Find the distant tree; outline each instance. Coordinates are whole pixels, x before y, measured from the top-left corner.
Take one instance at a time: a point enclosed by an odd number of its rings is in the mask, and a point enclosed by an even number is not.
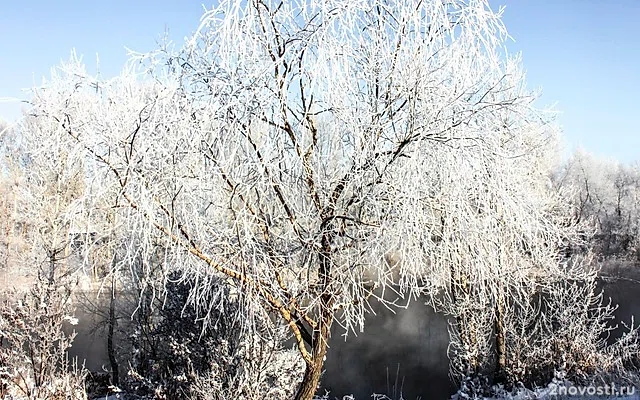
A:
[[[15,128],[10,124],[0,120],[0,244],[0,268],[4,268],[4,274],[8,273],[10,259],[16,255],[15,249],[21,245],[20,238],[25,232],[25,222],[20,216],[23,204],[19,197],[20,186],[23,182],[23,175],[19,160],[20,155],[24,153],[17,144]]]
[[[372,300],[394,308],[403,300],[422,293],[446,294],[440,306],[455,317],[457,332],[468,351],[461,358],[465,375],[477,370],[493,329],[497,329],[499,358],[504,359],[504,314],[509,300],[529,291],[536,274],[562,276],[566,272],[556,258],[557,244],[572,233],[554,218],[554,197],[544,193],[548,145],[554,133],[547,115],[531,107],[535,96],[525,90],[519,59],[506,56],[502,50],[506,34],[498,13],[491,10],[487,1],[339,1],[277,2],[256,0],[248,2],[224,1],[205,14],[199,29],[179,53],[165,49],[137,57],[121,76],[107,82],[90,78],[77,58],[59,68],[43,87],[34,89],[33,106],[22,130],[35,147],[31,156],[68,166],[57,175],[80,174],[86,178],[73,222],[109,213],[111,223],[104,225],[122,245],[116,266],[127,268],[138,260],[159,259],[168,270],[178,268],[185,280],[197,277],[188,298],[204,310],[220,309],[232,295],[240,304],[236,311],[246,334],[258,334],[260,324],[272,320],[271,331],[288,327],[305,362],[305,373],[295,399],[311,399],[317,388],[334,322],[347,332],[361,330]],[[230,286],[210,285],[213,275]]]
[[[571,195],[567,198],[576,220],[589,222],[595,234],[593,239],[596,253],[602,257],[615,256],[621,257],[640,256],[640,230],[640,169],[637,165],[620,163],[616,161],[599,158],[582,150],[577,150],[555,175],[555,186],[570,190]]]

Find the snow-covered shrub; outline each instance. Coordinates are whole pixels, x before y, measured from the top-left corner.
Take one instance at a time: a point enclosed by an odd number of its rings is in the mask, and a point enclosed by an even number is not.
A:
[[[603,294],[597,290],[598,270],[591,270],[584,280],[561,280],[548,284],[530,298],[528,304],[522,304],[517,312],[509,313],[507,343],[509,357],[506,366],[509,383],[513,385],[524,384],[528,387],[543,386],[549,383],[557,373],[562,373],[565,378],[577,384],[586,384],[608,382],[638,382],[638,355],[640,351],[640,345],[637,327],[630,326],[622,336],[615,340],[610,340],[610,333],[618,327],[614,319],[615,306],[603,298]]]
[[[575,385],[588,385],[608,383],[637,385],[639,381],[640,353],[640,340],[638,328],[631,324],[620,337],[614,338],[612,332],[619,328],[613,314],[617,307],[603,297],[597,286],[599,271],[591,266],[590,259],[580,260],[576,258],[564,264],[566,271],[559,278],[541,280],[527,292],[519,291],[520,296],[506,299],[500,315],[504,335],[503,363],[499,363],[497,350],[496,329],[475,319],[464,320],[468,323],[464,330],[452,329],[452,341],[450,350],[452,371],[461,375],[459,398],[502,398],[502,393],[512,393],[546,386],[559,374]],[[488,326],[490,331],[468,337],[455,336],[469,331],[469,326]],[[475,361],[481,367],[466,374],[462,368],[469,359]],[[484,343],[483,351],[474,351],[469,344]],[[467,316],[478,318],[483,315],[482,310],[477,309]],[[572,275],[575,279],[566,279]]]
[[[154,315],[139,320],[148,321],[148,326],[141,326],[132,336],[134,347],[134,364],[126,386],[140,394],[154,393],[155,397],[210,399],[250,399],[257,398],[286,399],[292,396],[302,375],[304,364],[296,351],[284,349],[282,345],[285,339],[284,333],[280,336],[269,336],[267,329],[250,334],[243,329],[245,321],[238,320],[234,311],[240,300],[232,295],[222,303],[216,303],[217,299],[207,298],[213,291],[202,293],[201,304],[212,305],[208,310],[196,309],[191,305],[189,296],[193,295],[192,282],[174,279],[179,277],[175,274],[170,276],[165,286],[165,294],[161,304],[146,309]],[[224,285],[222,281],[212,280],[211,285]],[[271,324],[270,318],[263,318],[261,324]]]
[[[236,357],[241,363],[250,364],[251,368],[243,368],[236,370],[234,375],[230,374],[223,363],[214,363],[208,373],[197,376],[194,386],[194,393],[198,399],[212,400],[237,399],[256,400],[265,398],[281,400],[292,399],[304,369],[304,363],[294,349],[283,349],[264,343],[257,343],[259,340],[249,340]]]
[[[71,347],[76,332],[66,333],[64,327],[68,324],[77,324],[77,320],[72,316],[71,289],[54,281],[45,280],[41,274],[27,294],[8,293],[8,297],[0,306],[0,397],[35,399],[85,399],[84,381],[87,372],[75,362],[70,363],[67,350]]]

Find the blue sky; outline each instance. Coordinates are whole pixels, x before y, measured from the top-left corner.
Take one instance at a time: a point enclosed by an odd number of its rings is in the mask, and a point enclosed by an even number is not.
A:
[[[640,130],[636,116],[640,116],[638,97],[640,93],[640,0],[491,0],[492,6],[506,5],[504,21],[515,41],[508,44],[511,51],[522,51],[529,87],[543,89],[541,105],[554,104],[562,113],[559,118],[569,149],[579,146],[599,155],[629,161],[640,159]],[[127,58],[124,46],[141,51],[152,50],[166,28],[177,43],[197,27],[202,11],[202,0],[121,0],[97,2],[84,0],[2,0],[0,18],[0,98],[25,97],[21,89],[40,83],[42,76],[48,75],[51,67],[68,58],[71,49],[76,48],[78,54],[83,54],[90,71],[95,71],[95,54],[100,54],[100,70],[105,77],[116,75]],[[0,116],[12,120],[19,115],[20,105],[1,101]]]

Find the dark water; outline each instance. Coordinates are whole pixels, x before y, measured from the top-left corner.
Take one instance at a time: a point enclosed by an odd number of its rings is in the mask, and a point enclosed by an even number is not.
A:
[[[445,399],[457,389],[449,380],[447,351],[448,341],[447,321],[444,316],[436,313],[422,301],[415,301],[406,309],[396,310],[396,315],[385,308],[381,308],[368,318],[364,333],[354,337],[350,335],[346,341],[338,335],[344,332],[337,329],[330,344],[330,348],[325,365],[326,369],[321,390],[329,390],[331,395],[340,398],[347,394],[352,394],[358,399],[368,399],[374,393],[386,394],[395,399],[399,398],[402,392],[404,399]]]
[[[448,377],[448,361],[447,357],[448,335],[446,317],[436,313],[422,301],[415,301],[406,309],[396,310],[396,314],[384,308],[376,309],[376,315],[370,315],[365,326],[365,331],[357,336],[350,334],[346,342],[341,335],[343,331],[335,328],[325,366],[326,370],[319,395],[329,391],[331,398],[352,394],[358,399],[369,399],[373,393],[384,393],[397,400],[402,392],[404,399],[447,399],[456,389]],[[86,359],[86,367],[92,370],[101,370],[104,365],[108,369],[105,328],[99,324],[105,317],[95,314],[95,308],[78,309],[77,315],[81,322],[76,328],[78,334],[69,355]],[[606,296],[619,305],[616,316],[624,321],[630,321],[632,315],[640,317],[640,281],[633,279],[606,280],[601,286]],[[108,302],[102,299],[102,313],[107,310]]]
[[[96,371],[109,370],[109,362],[107,350],[107,332],[105,323],[109,304],[105,294],[96,299],[97,293],[82,293],[83,298],[75,314],[79,321],[78,325],[72,328],[77,332],[72,347],[69,351],[70,357],[77,357],[80,362],[84,361],[85,367],[91,371]]]
[[[364,332],[354,336],[352,332],[346,340],[341,336],[345,331],[336,325],[330,344],[320,394],[329,391],[332,398],[352,394],[358,399],[369,399],[373,393],[387,394],[396,399],[402,393],[405,399],[447,398],[456,388],[449,382],[447,353],[448,337],[446,319],[424,304],[424,300],[417,300],[406,309],[398,309],[393,312],[383,307],[377,307],[376,312],[368,317]],[[93,304],[78,307],[76,314],[80,322],[75,328],[77,334],[69,356],[85,360],[85,367],[93,371],[109,370],[109,362],[107,354],[105,316],[109,306],[105,295],[96,300],[96,293],[84,293],[85,303]],[[124,318],[118,321],[121,328],[128,322]],[[120,357],[121,368],[126,362]],[[116,342],[124,338],[116,336]]]

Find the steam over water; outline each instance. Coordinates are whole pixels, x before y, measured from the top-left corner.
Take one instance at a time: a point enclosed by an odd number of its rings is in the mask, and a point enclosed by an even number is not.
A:
[[[368,317],[364,332],[354,336],[351,332],[346,342],[342,336],[344,332],[339,326],[335,327],[325,366],[326,370],[319,394],[329,391],[332,398],[352,394],[358,399],[369,399],[373,393],[387,394],[396,399],[402,394],[405,399],[446,399],[457,390],[448,378],[448,360],[447,355],[448,335],[446,318],[425,305],[423,299],[414,302],[406,309],[396,310],[396,314],[383,307],[379,307]],[[81,323],[75,327],[78,334],[70,351],[71,355],[86,360],[86,367],[92,370],[101,370],[103,365],[108,369],[105,328],[95,328],[101,319],[91,312],[80,309],[76,313]],[[615,315],[628,323],[632,315],[640,319],[640,282],[634,278],[607,281],[602,284],[606,298],[611,297],[613,302],[620,305]],[[127,363],[121,356],[120,365],[125,367]],[[107,301],[103,299],[104,311],[108,306]],[[120,324],[127,324],[122,319]]]
[[[347,394],[352,394],[358,399],[369,399],[372,393],[395,394],[394,399],[399,398],[401,391],[405,399],[414,399],[418,397],[445,399],[456,389],[449,381],[447,352],[448,336],[446,317],[436,313],[422,301],[415,301],[406,309],[396,310],[396,314],[385,308],[379,306],[375,314],[368,317],[364,332],[355,337],[351,334],[346,341],[339,335],[344,332],[339,329],[335,330],[325,366],[326,371],[321,388],[330,391],[332,396],[340,398]]]

